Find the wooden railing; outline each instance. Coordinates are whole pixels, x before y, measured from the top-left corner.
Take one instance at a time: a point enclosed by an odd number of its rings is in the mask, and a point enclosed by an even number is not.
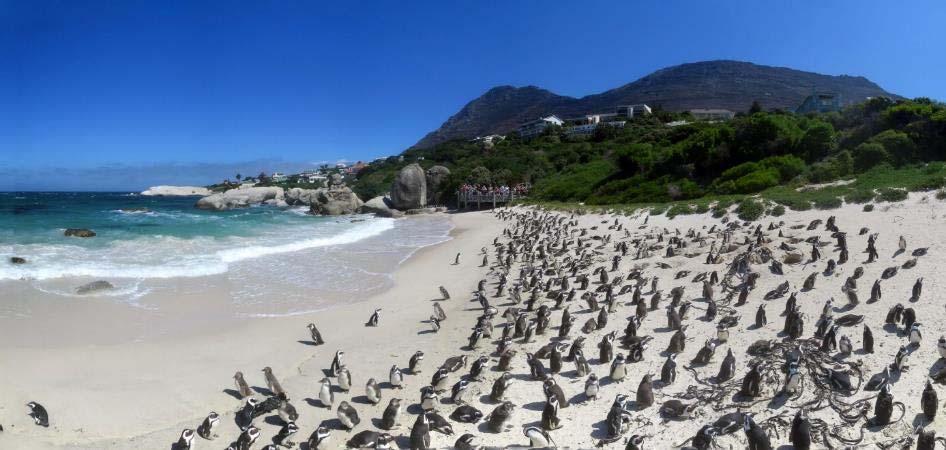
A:
[[[482,204],[484,203],[494,208],[499,204],[506,204],[515,200],[524,198],[522,194],[517,195],[515,192],[499,193],[460,192],[457,193],[458,202],[458,206],[462,209],[470,206],[476,203],[476,208],[480,209]]]

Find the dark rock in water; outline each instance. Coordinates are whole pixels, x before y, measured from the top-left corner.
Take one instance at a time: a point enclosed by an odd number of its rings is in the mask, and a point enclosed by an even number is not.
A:
[[[118,211],[120,211],[126,213],[147,213],[152,211],[148,208],[144,207],[137,207],[135,208],[123,208]]]
[[[87,238],[96,236],[96,233],[94,231],[87,229],[73,228],[69,228],[65,230],[64,235],[68,237],[76,237]]]
[[[424,171],[419,164],[413,163],[403,168],[398,174],[391,187],[391,200],[394,208],[401,210],[407,210],[421,208],[425,207],[427,203],[427,189],[426,176]]]
[[[10,257],[10,263],[15,264],[24,264],[27,262],[25,258],[20,257],[16,256],[12,256],[14,257]]]
[[[97,280],[84,285],[80,286],[76,289],[76,294],[87,294],[103,290],[113,289],[115,287],[110,283],[103,280]]]

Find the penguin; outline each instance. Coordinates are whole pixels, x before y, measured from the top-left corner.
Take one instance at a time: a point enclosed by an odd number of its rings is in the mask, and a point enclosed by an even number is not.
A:
[[[321,385],[318,397],[323,407],[327,408],[331,408],[334,404],[334,393],[332,389],[332,384],[330,379],[326,377],[321,380]]]
[[[881,372],[874,375],[865,383],[864,390],[867,391],[878,391],[884,387],[890,380],[889,367],[885,367]]]
[[[723,360],[717,375],[716,380],[718,382],[722,382],[730,380],[734,376],[736,368],[736,361],[731,349],[728,349],[726,355]]]
[[[391,430],[398,426],[399,426],[399,419],[401,411],[401,399],[396,398],[392,398],[383,413],[380,428],[386,430]]]
[[[799,392],[801,385],[801,375],[796,364],[794,363],[789,365],[789,366],[782,392],[783,393],[790,396],[794,395]]]
[[[182,432],[178,441],[172,445],[172,450],[189,450],[192,448],[192,444],[194,437],[195,431],[191,429],[184,429]]]
[[[862,342],[863,349],[865,354],[870,354],[874,353],[874,341],[872,333],[868,326],[865,324],[863,329]]]
[[[558,344],[552,345],[552,348],[549,357],[549,369],[552,374],[557,374],[561,371],[563,364],[563,356],[560,348]]]
[[[895,356],[895,360],[893,366],[894,369],[898,371],[902,371],[906,366],[907,359],[909,355],[905,346],[901,346],[896,355]]]
[[[531,426],[523,430],[524,435],[530,440],[529,446],[532,448],[548,448],[556,446],[549,433],[546,431],[537,427]]]
[[[350,371],[344,366],[339,368],[337,376],[338,385],[340,389],[345,392],[351,391],[352,383],[352,379]]]
[[[597,399],[600,387],[598,377],[593,373],[588,376],[585,385],[585,389],[584,391],[586,398],[593,400]]]
[[[626,375],[626,369],[625,358],[622,353],[618,353],[613,362],[609,373],[612,380],[616,382],[622,381]]]
[[[755,324],[757,328],[761,328],[767,325],[767,320],[765,308],[765,304],[761,304],[757,310],[755,318]]]
[[[686,326],[682,326],[677,329],[671,337],[670,341],[666,350],[668,353],[675,354],[683,352],[685,350],[686,338],[685,332],[687,328]]]
[[[430,429],[426,414],[422,413],[417,416],[417,418],[410,432],[410,445],[412,450],[426,450],[430,448]]]
[[[460,379],[457,383],[455,383],[451,389],[451,401],[455,404],[461,404],[465,403],[463,397],[466,393],[469,385],[468,381],[464,379]]]
[[[662,384],[667,385],[673,384],[676,378],[676,364],[675,360],[677,355],[676,353],[670,353],[667,357],[661,369],[661,377],[660,379]]]
[[[474,443],[475,435],[467,433],[463,435],[458,438],[454,445],[455,450],[475,450],[479,448],[478,446],[474,446],[473,441]]]
[[[451,419],[463,423],[476,423],[483,417],[483,413],[476,408],[468,404],[464,404],[456,408],[450,416]]]
[[[420,364],[424,358],[424,353],[421,351],[417,351],[410,357],[408,369],[410,373],[415,375],[421,372],[420,369]]]
[[[443,392],[447,390],[447,384],[449,372],[445,367],[441,367],[432,376],[430,385],[438,392]]]
[[[749,370],[744,377],[741,386],[740,394],[747,397],[754,398],[758,396],[761,392],[761,375],[757,364],[751,364]]]
[[[307,327],[310,333],[311,339],[314,345],[321,345],[325,343],[319,331],[316,327],[314,323],[308,323]]]
[[[909,337],[909,342],[911,346],[918,347],[922,339],[922,335],[920,329],[920,322],[914,322],[910,328]]]
[[[259,437],[261,433],[259,429],[253,426],[249,426],[247,429],[240,434],[236,442],[236,450],[249,450]]]
[[[492,386],[490,397],[493,401],[503,401],[505,392],[512,382],[512,377],[508,372],[504,372],[500,377],[495,380]]]
[[[421,408],[425,411],[429,411],[435,409],[437,404],[439,400],[439,395],[435,389],[431,386],[426,386],[421,389]]]
[[[763,429],[754,422],[749,414],[745,414],[743,429],[746,435],[747,441],[747,450],[772,450],[770,439]]]
[[[290,421],[281,427],[275,436],[272,437],[273,446],[279,446],[287,448],[291,448],[295,446],[295,443],[290,438],[298,431],[298,427],[294,421]]]
[[[561,408],[566,408],[569,406],[569,402],[566,397],[561,387],[553,377],[549,377],[543,381],[543,391],[546,397],[556,397]]]
[[[346,401],[342,401],[337,408],[337,417],[343,426],[350,431],[360,423],[360,419],[356,410]]]
[[[399,389],[403,389],[403,383],[404,379],[403,374],[396,364],[391,367],[389,374],[389,384],[394,388]]]
[[[271,368],[267,366],[261,371],[263,371],[267,387],[272,393],[274,395],[286,394],[281,385],[274,375]]]
[[[708,339],[702,348],[698,352],[694,359],[692,360],[692,364],[697,365],[703,365],[707,364],[712,358],[715,352],[716,344]]]
[[[799,409],[792,420],[790,434],[790,441],[795,450],[810,450],[812,441],[811,432],[811,424],[806,415],[803,409]]]
[[[641,409],[647,408],[653,405],[654,401],[654,396],[651,379],[653,377],[649,374],[645,374],[642,379],[638,387],[636,394],[636,400],[637,406]]]
[[[366,384],[366,396],[369,402],[373,404],[378,404],[381,400],[382,395],[380,386],[374,378],[369,378]]]
[[[219,424],[220,420],[218,413],[212,411],[208,415],[197,429],[197,434],[202,438],[208,440],[212,440],[218,437],[215,431],[216,426]]]
[[[346,448],[367,448],[376,449],[381,447],[378,446],[382,439],[382,433],[369,430],[364,430],[352,436],[346,443]]]
[[[429,323],[431,327],[431,331],[435,333],[439,332],[439,331],[441,327],[440,321],[437,317],[433,315],[429,317]]]
[[[508,401],[505,401],[498,406],[486,417],[487,427],[491,432],[498,433],[504,431],[505,425],[510,418],[515,408],[514,404]]]
[[[298,419],[298,413],[296,409],[288,400],[285,396],[282,394],[277,397],[279,399],[277,407],[277,413],[280,418],[284,423],[293,422]]]
[[[545,378],[546,374],[546,370],[541,360],[532,353],[526,353],[527,360],[530,370],[531,377],[535,380],[541,380]]]
[[[250,388],[246,382],[242,373],[238,371],[234,374],[233,378],[235,383],[236,389],[239,395],[240,400],[242,400],[253,395],[253,393]]]
[[[938,353],[941,359],[946,359],[946,336],[941,336],[938,341],[937,344]]]
[[[936,430],[925,430],[922,426],[916,430],[917,434],[917,443],[916,450],[935,450],[935,448],[937,441],[943,442],[944,438],[936,438]]]
[[[439,290],[442,298],[444,300],[448,300],[450,299],[450,295],[446,288],[443,286],[439,286]]]
[[[839,341],[839,352],[844,355],[850,355],[853,350],[853,345],[850,339],[846,335],[842,335]]]
[[[634,435],[627,439],[626,443],[625,450],[643,450],[643,445],[644,437],[638,435]]]
[[[244,431],[252,425],[254,414],[256,407],[260,402],[254,398],[249,397],[244,405],[235,415],[235,420],[241,431]]]
[[[377,327],[379,323],[380,318],[381,308],[379,308],[374,310],[374,311],[369,318],[370,319],[366,322],[365,326],[372,327]]]
[[[598,346],[599,346],[599,361],[605,362],[613,360],[613,343],[615,336],[614,332],[611,332],[602,337],[602,339]]]
[[[938,407],[938,396],[930,381],[928,379],[921,397],[921,408],[927,419],[931,422],[935,419]]]
[[[556,396],[549,396],[541,416],[541,425],[544,430],[554,430],[559,428],[562,426],[559,419],[558,414],[560,406]]]
[[[328,450],[327,442],[331,435],[331,430],[323,426],[319,426],[310,436],[307,441],[308,448],[311,450]]]
[[[454,265],[459,265],[460,263],[460,259],[461,253],[458,252],[456,255],[455,260],[453,264]]]
[[[440,321],[443,321],[447,319],[446,313],[444,311],[438,302],[434,302],[433,305],[434,312],[434,316]]]
[[[874,407],[874,416],[869,423],[876,425],[888,425],[892,416],[893,406],[893,397],[890,391],[891,387],[891,384],[886,384],[877,395]]]
[[[344,352],[340,350],[337,350],[330,366],[330,370],[331,376],[337,376],[341,367],[343,366],[343,361]]]
[[[429,411],[424,413],[429,426],[430,430],[446,435],[450,435],[454,434],[452,426],[448,420],[435,411]]]

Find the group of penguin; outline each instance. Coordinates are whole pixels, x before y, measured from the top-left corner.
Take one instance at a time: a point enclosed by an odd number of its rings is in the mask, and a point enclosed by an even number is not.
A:
[[[496,347],[492,357],[463,354],[448,358],[432,375],[430,384],[421,389],[418,403],[423,411],[415,416],[408,440],[411,450],[445,447],[431,445],[431,432],[454,435],[452,423],[483,423],[479,430],[498,434],[503,445],[519,443],[508,431],[517,407],[507,394],[522,351],[530,380],[541,384],[546,401],[537,425],[526,425],[522,432],[531,448],[557,447],[552,434],[566,426],[559,411],[572,405],[556,375],[584,381],[584,397],[590,404],[614,384],[629,378],[634,364],[646,360],[654,336],[638,335],[652,312],[664,307],[671,336],[658,380],[645,372],[633,398],[622,392],[615,394],[596,439],[598,447],[618,444],[629,450],[648,448],[710,449],[719,437],[743,430],[747,449],[760,450],[774,448],[768,426],[740,408],[704,426],[682,444],[655,440],[643,430],[650,420],[634,413],[656,405],[655,392],[677,381],[677,358],[686,349],[690,312],[702,308],[705,320],[718,321],[715,338],[706,340],[686,367],[696,375],[695,368],[711,363],[718,347],[729,342],[729,332],[740,322],[735,308],[746,305],[762,274],[752,268],[762,254],[772,275],[783,275],[786,265],[798,264],[796,243],[811,243],[809,263],[823,259],[820,248],[827,245],[816,236],[806,239],[783,236],[783,229],[812,231],[823,224],[819,219],[801,227],[770,224],[767,230],[734,221],[684,233],[653,229],[634,233],[617,219],[600,222],[608,232],[599,232],[599,226],[579,227],[579,216],[533,208],[503,209],[494,216],[510,225],[492,242],[493,250],[482,248],[482,267],[489,267],[489,275],[475,287],[471,301],[479,304],[481,311],[475,319],[465,352],[474,353],[490,340]],[[780,394],[796,398],[803,386],[806,357],[853,353],[853,343],[840,329],[861,323],[864,317],[850,314],[834,319],[832,300],[825,303],[812,340],[803,338],[805,317],[793,292],[785,304],[784,340],[795,348],[785,351]],[[227,449],[249,450],[262,434],[252,420],[275,411],[284,424],[264,449],[292,448],[298,414],[270,368],[265,367],[262,374],[272,395],[261,401],[254,398],[240,372],[233,377],[244,404],[235,417],[242,434]],[[878,391],[875,413],[879,424],[891,423],[893,372],[905,370],[907,357],[923,340],[915,310],[897,303],[887,315],[886,324],[904,327],[906,339],[891,365],[865,383],[864,390]],[[702,284],[702,297],[684,301],[685,284],[671,288],[667,305],[657,276],[648,276],[640,263],[623,276],[621,263],[631,255],[636,262],[650,261],[659,250],[663,256],[653,265],[668,271],[674,258],[705,254],[705,264],[729,268],[721,278],[717,269],[697,274],[690,282]],[[347,400],[336,403],[335,391],[352,389],[352,375],[344,363],[345,352],[338,350],[320,384],[318,399],[323,407],[334,408],[341,428],[350,432],[362,422],[356,410]],[[405,405],[395,397],[385,409],[378,428],[344,436],[347,448],[399,449],[396,430]],[[750,364],[742,383],[734,379],[739,371],[733,347],[728,349],[713,383],[737,382],[741,394],[758,398],[770,381],[760,365]],[[799,407],[790,421],[789,440],[796,449],[814,448],[818,441],[818,423]],[[694,420],[706,413],[701,402],[686,402],[684,396],[671,396],[658,407],[664,420]],[[212,411],[196,430],[184,429],[173,449],[190,450],[196,435],[211,440],[221,417]],[[838,258],[829,260],[822,276],[830,276],[848,261],[847,236],[830,217],[824,224],[837,241]],[[873,285],[868,303],[881,301],[881,282],[915,266],[928,249],[918,248],[904,266],[887,268]],[[424,352],[413,353],[405,369],[392,366],[387,377],[391,388],[401,389],[405,375],[420,375]],[[844,371],[808,369],[810,377],[823,376],[829,389],[857,391]],[[333,430],[323,423],[304,441],[309,450],[343,447],[333,440]],[[765,295],[755,314],[755,330],[769,325],[765,304],[789,293],[791,287],[787,280]],[[585,340],[593,334],[601,334],[596,364],[607,364],[607,384],[584,355]],[[497,405],[486,415],[469,400],[476,384],[489,385],[488,398]],[[851,310],[859,304],[856,285],[864,270],[859,266],[842,288]],[[932,450],[937,442],[946,443],[934,430],[917,429],[917,450]],[[623,305],[634,307],[621,336],[606,329]],[[928,383],[922,397],[922,410],[932,421],[937,411],[936,390]],[[479,449],[476,434],[465,433],[453,442],[453,449]],[[373,377],[366,384],[366,398],[375,405],[382,400],[381,386]],[[439,331],[447,314],[437,302],[428,321],[433,332]],[[862,344],[865,356],[873,353],[873,332],[864,324]],[[877,261],[876,234],[868,235],[867,263]],[[769,248],[776,230],[785,256],[779,260]],[[313,344],[325,344],[315,324],[307,325]],[[920,301],[923,278],[915,282],[909,301]],[[457,406],[447,419],[438,408],[446,400]],[[814,289],[818,271],[804,280],[802,292]],[[378,327],[381,309],[375,310],[365,325]],[[936,343],[939,356],[946,359],[946,337]],[[946,368],[930,376],[935,381],[946,384]],[[710,242],[709,252],[686,253],[693,244],[703,249]],[[537,338],[551,334],[548,344],[535,349]],[[691,274],[686,270],[675,273],[674,280],[682,280]],[[579,330],[574,327],[580,315],[589,316]],[[554,311],[560,311],[557,332],[552,325]],[[571,309],[583,301],[588,309],[573,313]],[[564,371],[564,363],[574,363],[575,371]],[[899,238],[900,253],[906,250],[905,238]],[[500,373],[490,384],[490,371]],[[442,300],[451,298],[441,286]],[[518,266],[518,280],[509,280]],[[647,230],[647,217],[638,230]],[[628,351],[615,353],[616,344]],[[822,432],[821,445],[829,445]],[[693,304],[705,301],[705,309]],[[737,242],[741,230],[745,241]]]

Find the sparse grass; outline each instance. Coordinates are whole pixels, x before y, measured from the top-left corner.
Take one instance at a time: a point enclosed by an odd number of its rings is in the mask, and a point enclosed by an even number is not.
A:
[[[693,210],[689,204],[683,203],[674,204],[667,209],[666,216],[671,219],[679,215],[684,215],[691,214]]]
[[[775,217],[779,217],[784,215],[786,211],[785,212],[785,207],[779,204],[774,206],[771,210],[769,214]]]
[[[858,204],[866,203],[872,201],[876,195],[873,190],[863,189],[859,189],[853,191],[845,196],[845,201],[849,203]]]
[[[834,209],[841,207],[843,202],[842,202],[841,198],[835,197],[828,197],[824,198],[820,198],[815,200],[814,205],[817,209],[821,210]]]
[[[883,188],[878,191],[877,200],[885,202],[894,202],[901,201],[907,198],[908,193],[906,190],[893,188]]]

